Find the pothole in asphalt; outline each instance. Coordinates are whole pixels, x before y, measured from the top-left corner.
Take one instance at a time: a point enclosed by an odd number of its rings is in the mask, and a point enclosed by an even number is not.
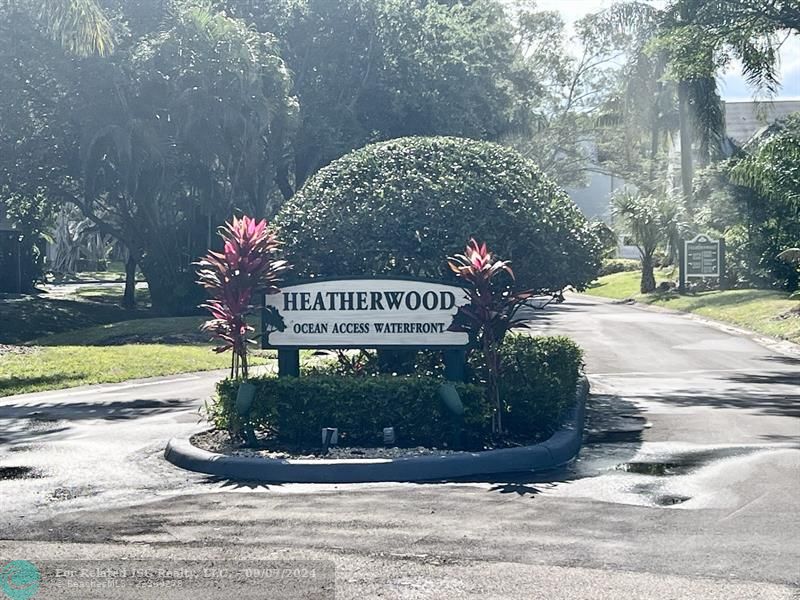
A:
[[[654,499],[655,503],[660,506],[671,506],[683,503],[691,499],[690,497],[680,495],[668,494],[659,496]]]
[[[645,462],[631,461],[633,462],[623,463],[616,467],[617,470],[638,474],[658,476],[663,476],[680,474],[680,471],[688,472],[691,468],[686,465],[672,462]]]
[[[29,432],[34,432],[41,433],[56,429],[58,424],[60,424],[60,420],[51,417],[43,416],[30,417],[24,429]]]
[[[727,447],[672,455],[662,461],[654,460],[629,461],[617,465],[614,469],[630,473],[660,477],[682,475],[689,473],[714,461],[748,455],[764,449],[763,447]]]
[[[77,487],[58,487],[52,491],[47,501],[53,502],[66,501],[82,497],[95,496],[99,493],[88,486],[81,486]]]
[[[31,479],[40,478],[44,476],[42,473],[32,467],[26,466],[0,466],[0,480],[25,479]]]

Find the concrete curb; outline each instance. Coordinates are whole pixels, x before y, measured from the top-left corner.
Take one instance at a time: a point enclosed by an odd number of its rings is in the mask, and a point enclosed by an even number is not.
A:
[[[566,425],[544,442],[532,446],[446,455],[433,455],[392,459],[334,459],[330,460],[280,459],[227,456],[206,451],[193,446],[188,439],[172,438],[165,449],[165,459],[178,467],[227,479],[257,481],[273,483],[340,483],[433,481],[515,472],[552,470],[571,461],[579,452],[582,442],[586,398],[589,390],[588,380],[584,377],[579,382],[576,393],[576,401]]]

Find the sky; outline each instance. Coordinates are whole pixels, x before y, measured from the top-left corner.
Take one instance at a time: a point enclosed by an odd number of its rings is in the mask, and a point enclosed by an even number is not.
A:
[[[780,75],[782,86],[775,99],[800,99],[800,36],[792,35],[786,40],[781,48]],[[613,4],[615,0],[537,0],[536,5],[540,10],[547,10],[558,11],[568,25],[587,14],[602,10]],[[747,86],[741,74],[741,66],[737,64],[731,64],[726,72],[720,76],[720,91],[723,99],[728,101],[752,100],[752,92]],[[650,2],[657,6],[663,6],[666,2],[657,0]]]

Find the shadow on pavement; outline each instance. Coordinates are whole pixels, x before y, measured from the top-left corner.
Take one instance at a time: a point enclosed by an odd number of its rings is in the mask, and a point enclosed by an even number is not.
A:
[[[238,489],[261,490],[268,490],[274,487],[280,487],[284,484],[276,483],[270,483],[248,480],[239,480],[217,476],[207,476],[200,480],[200,484],[211,484],[218,485],[225,489],[240,490]]]
[[[655,394],[636,396],[645,400],[685,407],[703,406],[726,409],[743,409],[755,411],[767,415],[800,418],[800,374],[796,371],[783,371],[777,372],[740,373],[730,376],[717,378],[722,381],[732,382],[742,387],[738,389],[701,390],[681,389]],[[783,389],[776,389],[771,386],[784,386]],[[754,385],[763,387],[754,389]]]
[[[66,382],[82,379],[81,375],[57,374],[58,375],[40,376],[14,376],[3,379],[0,383],[0,403],[4,398],[3,394],[11,390],[18,390],[27,386],[34,386],[44,384],[62,384]],[[5,396],[5,398],[13,398],[13,396]]]
[[[0,418],[29,419],[43,422],[65,420],[71,421],[89,419],[121,420],[132,419],[164,413],[196,404],[197,400],[192,398],[184,399],[173,398],[160,400],[150,399],[137,399],[126,401],[100,402],[78,402],[23,404],[10,404],[0,405]]]
[[[784,364],[800,366],[800,358],[783,355],[770,355],[762,358],[759,360],[770,362],[776,362]],[[800,371],[798,373],[800,376]]]
[[[52,403],[0,405],[0,420],[6,419],[12,421],[16,428],[7,427],[0,435],[0,444],[10,443],[15,445],[34,442],[46,436],[52,436],[69,430],[71,422],[96,419],[126,421],[175,411],[196,404],[196,399],[168,399],[162,400],[138,399],[129,401],[118,401],[101,403],[95,402],[68,402],[57,404]]]

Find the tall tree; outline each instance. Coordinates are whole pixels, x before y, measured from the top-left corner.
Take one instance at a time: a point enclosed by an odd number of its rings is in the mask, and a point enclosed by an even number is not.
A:
[[[525,95],[520,86],[528,84],[516,75],[510,26],[503,5],[492,0],[448,4],[430,1],[408,2],[404,0],[225,0],[232,13],[253,23],[258,30],[273,33],[281,43],[281,53],[293,75],[293,92],[299,99],[299,126],[293,146],[292,168],[285,171],[281,187],[287,199],[320,167],[365,143],[409,135],[447,134],[482,139],[498,139],[514,126],[514,111]]]
[[[798,289],[798,270],[794,265],[778,259],[777,255],[788,248],[800,247],[800,113],[795,113],[784,121],[775,125],[752,147],[748,147],[749,154],[732,159],[729,171],[731,181],[752,191],[753,196],[737,195],[748,203],[740,208],[749,216],[748,245],[753,252],[754,263],[749,270],[768,274],[767,283],[780,285],[791,291]]]
[[[775,73],[779,40],[775,34],[780,27],[777,20],[755,19],[752,12],[732,10],[726,2],[706,2],[702,0],[672,0],[662,11],[642,2],[618,3],[596,17],[597,23],[603,24],[599,31],[611,31],[623,47],[628,46],[628,65],[640,64],[644,53],[660,67],[651,71],[652,79],[668,97],[674,95],[681,146],[681,187],[686,201],[691,201],[694,170],[694,157],[696,153],[702,167],[718,155],[724,127],[721,103],[716,81],[717,74],[735,58],[740,61],[755,93],[775,91],[777,84]],[[632,74],[636,69],[629,67],[625,71]],[[711,21],[718,24],[709,31]]]
[[[614,214],[625,233],[631,236],[640,253],[642,269],[640,288],[641,293],[650,293],[656,289],[654,272],[656,252],[661,245],[674,251],[676,241],[680,239],[683,227],[681,206],[672,199],[664,197],[659,198],[623,190],[614,196],[612,208]]]
[[[12,100],[3,104],[0,125],[0,174],[7,193],[31,197],[44,191],[51,200],[76,204],[99,232],[109,234],[124,243],[141,266],[149,284],[154,305],[169,312],[191,310],[194,303],[186,296],[195,291],[191,262],[207,248],[211,231],[234,210],[245,210],[256,215],[274,211],[269,203],[278,196],[275,178],[279,163],[284,160],[296,102],[288,95],[289,75],[270,35],[255,32],[244,23],[214,10],[208,2],[176,2],[157,29],[137,38],[130,32],[113,56],[81,58],[66,54],[36,32],[38,24],[22,12],[16,17],[10,42],[0,41],[0,53],[12,68],[1,73]]]
[[[512,6],[511,17],[515,42],[515,62],[519,78],[529,83],[529,90],[516,110],[516,126],[503,140],[537,163],[546,173],[563,185],[578,184],[584,182],[591,151],[591,125],[598,112],[606,103],[621,52],[593,31],[592,24],[587,20],[577,23],[574,38],[567,38],[564,21],[556,11],[539,11],[533,3],[521,2]],[[574,57],[569,47],[576,45],[581,49],[580,55]]]
[[[114,48],[115,42],[113,25],[103,8],[96,0],[20,0],[16,5],[18,11],[26,13],[47,35],[60,44],[67,51],[77,56],[88,56],[94,54],[102,56],[110,54]]]

